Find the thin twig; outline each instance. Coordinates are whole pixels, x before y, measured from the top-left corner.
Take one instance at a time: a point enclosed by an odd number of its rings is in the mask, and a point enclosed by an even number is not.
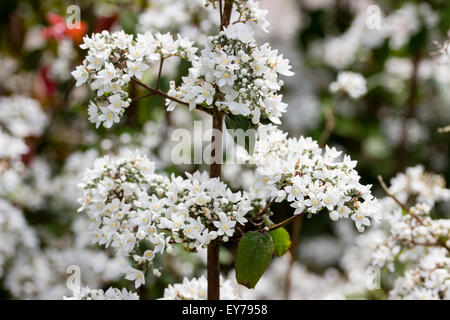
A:
[[[151,93],[141,96],[133,98],[132,99],[133,102],[150,96],[154,96],[156,94],[152,93]]]
[[[304,212],[301,213],[296,215],[295,215],[277,224],[273,225],[269,228],[269,232],[285,226],[286,225],[292,222],[299,217],[301,217]]]
[[[380,184],[383,189],[387,195],[393,199],[401,208],[408,212],[410,211],[410,210],[406,204],[402,202],[392,193],[390,191],[384,181],[380,174],[377,177]]]
[[[163,64],[164,62],[164,58],[161,58],[160,63],[158,75],[156,86],[156,89],[159,90],[160,81],[161,77]]]
[[[160,96],[186,106],[189,106],[189,104],[181,100],[171,96],[164,92],[158,89],[152,87],[142,82],[136,78],[132,76],[131,80],[150,91],[151,91],[152,94]],[[209,114],[212,114],[213,111],[200,105],[196,105],[196,109],[200,110]]]
[[[423,223],[422,219],[412,212],[411,211],[409,207],[404,203],[399,200],[394,194],[390,192],[381,175],[378,175],[377,177],[380,184],[383,189],[387,195],[393,199],[399,206],[414,218],[420,223],[423,224]]]
[[[335,119],[334,113],[332,107],[329,107],[324,110],[326,121],[325,128],[320,138],[319,146],[322,148],[326,145],[335,127],[336,122]]]
[[[267,203],[265,207],[264,207],[255,214],[255,216],[257,216],[261,215],[273,205],[275,201],[275,198],[273,199],[268,203]]]

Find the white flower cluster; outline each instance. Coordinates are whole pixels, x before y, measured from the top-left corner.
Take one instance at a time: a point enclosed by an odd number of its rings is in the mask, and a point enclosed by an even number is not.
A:
[[[390,197],[386,197],[379,200],[380,210],[383,214],[383,222],[363,235],[357,236],[349,247],[344,253],[341,265],[348,274],[349,279],[367,279],[367,270],[374,268],[387,272],[386,283],[381,285],[390,299],[448,299],[450,292],[449,282],[450,268],[449,262],[450,244],[450,219],[431,219],[430,212],[436,201],[447,199],[442,197],[442,192],[445,188],[445,183],[440,176],[423,171],[422,165],[407,169],[405,174],[401,173],[391,180],[392,184],[390,190],[400,202],[416,204],[406,212]],[[426,200],[426,202],[415,202],[419,199]],[[433,194],[430,190],[441,190]]]
[[[347,71],[339,72],[338,76],[336,81],[330,84],[329,88],[331,92],[336,92],[341,91],[345,92],[354,99],[360,98],[362,96],[366,94],[367,90],[367,86],[365,78],[361,74]]]
[[[191,280],[184,278],[182,283],[170,285],[164,291],[164,296],[160,300],[207,300],[207,282],[206,277],[202,276]],[[239,298],[230,280],[224,280],[221,278],[220,286],[220,290],[221,294],[220,296],[221,300],[238,300]]]
[[[91,289],[87,287],[83,287],[78,291],[74,291],[74,295],[71,297],[64,297],[63,300],[139,300],[139,296],[135,293],[128,291],[124,288],[121,290],[111,287],[106,290],[106,292],[101,289]]]
[[[23,138],[31,136],[37,136],[41,135],[47,124],[47,117],[43,111],[38,101],[25,96],[15,95],[8,97],[0,97],[0,124],[14,136]]]
[[[20,155],[24,154],[29,150],[25,142],[22,138],[14,137],[5,132],[0,128],[0,159],[17,159]]]
[[[8,97],[0,97],[0,158],[14,159],[28,151],[28,147],[23,139],[32,136],[38,136],[42,134],[48,122],[47,116],[43,111],[38,101],[37,101],[26,96],[16,95]]]
[[[71,265],[75,265],[80,267],[81,278],[86,285],[92,287],[101,287],[114,281],[118,281],[122,275],[122,271],[127,262],[123,257],[114,257],[110,258],[106,252],[92,249],[67,247],[63,249],[57,249],[54,244],[53,247],[43,250],[37,248],[33,250],[24,250],[16,251],[13,263],[9,267],[4,283],[5,288],[11,293],[13,297],[23,299],[59,299],[63,296],[69,294],[67,286],[67,268]]]
[[[405,203],[411,200],[414,202],[426,203],[432,206],[438,201],[445,201],[450,200],[450,189],[445,188],[445,179],[440,175],[430,173],[425,171],[423,165],[419,165],[407,168],[405,172],[397,174],[390,182],[391,185],[389,189],[395,196]]]
[[[450,250],[450,219],[431,219],[430,215],[431,207],[423,203],[417,203],[414,207],[410,208],[410,212],[404,215],[400,208],[390,217],[390,221],[391,226],[389,234],[385,240],[376,247],[373,256],[373,263],[379,267],[388,266],[392,271],[394,268],[394,261],[399,253],[404,254],[404,250],[416,247],[441,246]]]
[[[317,142],[309,138],[287,138],[287,134],[272,125],[259,126],[253,155],[246,157],[249,162],[256,165],[256,171],[262,178],[272,197],[279,201],[287,200],[295,210],[294,214],[300,214],[306,211],[309,215],[317,213],[323,210],[327,210],[332,220],[351,217],[360,232],[364,231],[365,227],[371,225],[371,219],[377,222],[380,216],[376,202],[370,191],[371,185],[366,186],[359,183],[360,177],[354,169],[357,161],[352,161],[349,156],[345,155],[342,162],[335,161],[342,154],[334,148],[326,147],[325,152],[318,146]]]
[[[253,32],[244,26],[231,25],[216,36],[210,38],[207,47],[201,51],[201,56],[199,60],[193,62],[193,67],[189,69],[189,75],[183,78],[183,84],[177,88],[172,80],[169,94],[178,98],[184,102],[189,103],[190,110],[194,109],[198,103],[208,108],[217,108],[226,112],[251,118],[254,124],[260,123],[261,118],[269,119],[273,122],[279,124],[282,113],[286,111],[287,105],[281,101],[283,96],[278,94],[284,82],[279,79],[279,75],[291,76],[289,61],[278,54],[278,50],[272,50],[268,43],[258,47],[253,37]],[[179,104],[171,100],[166,100],[167,108],[170,112]]]
[[[78,86],[88,81],[91,89],[96,91],[97,97],[95,102],[91,101],[88,109],[91,122],[96,123],[97,128],[102,122],[105,128],[110,128],[113,123],[117,123],[130,103],[127,92],[124,88],[129,82],[132,77],[142,79],[144,71],[148,69],[150,64],[172,56],[178,56],[190,60],[196,58],[195,54],[197,50],[189,40],[180,36],[175,40],[169,33],[163,34],[158,33],[154,35],[149,32],[137,35],[135,40],[132,35],[126,34],[122,31],[111,33],[104,31],[103,32],[84,37],[84,42],[80,47],[89,51],[81,66],[80,64],[72,74]]]
[[[178,177],[168,178],[154,173],[154,164],[145,157],[136,152],[122,158],[112,159],[108,155],[95,161],[94,168],[86,171],[83,181],[80,185],[84,190],[84,197],[78,201],[82,204],[79,211],[86,210],[92,222],[91,226],[94,242],[113,248],[120,254],[130,255],[138,265],[144,268],[151,265],[156,254],[171,250],[171,243],[180,243],[191,249],[209,244],[211,240],[218,239],[226,241],[234,235],[237,224],[244,225],[247,221],[246,216],[253,208],[249,195],[241,192],[234,193],[217,178],[209,178],[207,174],[197,172],[185,179]],[[126,278],[134,281],[137,287],[144,283],[144,274],[139,269],[129,268]],[[138,242],[146,239],[147,250],[141,252]],[[159,271],[154,269],[154,274],[159,275]]]
[[[0,278],[3,274],[3,266],[10,262],[9,260],[15,256],[19,249],[23,248],[32,250],[38,247],[38,241],[33,229],[30,228],[25,219],[22,212],[18,209],[14,207],[8,202],[0,198]]]
[[[390,292],[389,298],[393,299],[418,300],[450,300],[450,259],[448,250],[444,248],[430,248],[425,255],[419,262],[417,266],[406,270],[403,276],[395,280],[393,289]]]

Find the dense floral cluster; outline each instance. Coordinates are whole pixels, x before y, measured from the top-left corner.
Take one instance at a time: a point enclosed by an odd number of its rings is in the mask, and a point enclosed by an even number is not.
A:
[[[43,111],[38,101],[37,101],[26,96],[16,95],[8,97],[0,97],[0,158],[14,158],[27,152],[28,148],[25,143],[24,138],[32,136],[38,136],[42,134],[48,122],[47,116]]]
[[[450,258],[448,249],[442,248],[429,248],[415,266],[405,271],[404,275],[395,281],[393,290],[390,293],[390,299],[421,300],[437,300],[442,299],[446,300],[450,299]]]
[[[184,278],[182,283],[170,285],[164,291],[164,295],[161,300],[207,300],[207,282],[206,277],[202,276],[191,280]],[[221,300],[235,300],[240,299],[236,293],[230,280],[225,280],[221,279],[220,287],[221,289]]]
[[[117,281],[122,274],[122,270],[127,263],[126,259],[122,257],[114,257],[110,258],[107,253],[103,251],[84,248],[78,248],[70,247],[62,249],[52,248],[42,250],[38,248],[33,250],[20,250],[15,253],[15,258],[10,267],[8,274],[5,278],[4,285],[15,297],[19,297],[25,299],[59,299],[64,295],[68,294],[67,281],[68,275],[67,268],[72,265],[80,266],[80,273],[83,284],[94,287],[101,287],[113,281]]]
[[[81,186],[84,190],[84,197],[79,201],[82,205],[79,211],[85,210],[92,221],[91,227],[94,241],[107,247],[112,246],[118,253],[130,255],[138,265],[145,268],[151,264],[156,254],[171,250],[171,243],[181,243],[191,249],[209,244],[211,240],[218,239],[226,241],[233,236],[237,224],[244,225],[247,221],[246,216],[254,207],[248,193],[232,193],[229,188],[217,178],[209,178],[206,173],[187,174],[187,180],[180,177],[168,178],[154,173],[154,164],[137,152],[123,158],[113,159],[108,156],[98,159],[95,163],[93,169],[87,170]],[[127,273],[127,279],[135,281],[136,287],[145,282],[144,275],[139,269],[130,268]],[[137,242],[147,240],[147,250],[141,252]],[[159,271],[154,268],[154,274],[159,275]]]
[[[445,179],[440,175],[430,173],[425,171],[423,165],[416,165],[418,166],[406,168],[405,173],[400,173],[390,180],[391,185],[389,189],[394,195],[402,201],[405,202],[412,200],[412,202],[426,203],[433,207],[434,202],[450,200],[450,189],[445,188]]]
[[[38,101],[25,96],[19,96],[6,97],[0,97],[0,124],[6,128],[13,136],[20,137],[39,136],[43,131],[47,123],[47,117],[42,110]]]
[[[257,135],[254,152],[247,160],[256,165],[256,171],[262,178],[272,197],[278,201],[287,200],[295,210],[294,214],[300,214],[306,211],[309,215],[317,213],[323,210],[327,210],[332,220],[351,217],[359,231],[364,231],[365,227],[371,225],[370,219],[378,222],[380,215],[376,202],[370,191],[370,185],[366,186],[359,183],[360,177],[354,169],[357,161],[352,161],[346,154],[342,162],[335,161],[342,153],[327,146],[324,153],[315,141],[310,138],[287,138],[287,134],[272,125],[267,126],[260,126]]]
[[[112,124],[118,122],[131,101],[128,97],[128,93],[123,88],[128,84],[132,77],[142,79],[144,71],[148,69],[151,64],[172,56],[178,56],[190,60],[195,58],[196,48],[192,47],[193,42],[179,36],[176,40],[168,33],[164,34],[158,33],[154,35],[149,32],[137,35],[135,40],[132,35],[126,34],[122,31],[111,33],[104,31],[103,32],[84,37],[84,42],[80,47],[89,51],[82,65],[78,66],[72,74],[77,81],[76,86],[88,82],[91,89],[96,91],[97,95],[96,101],[91,101],[89,108],[89,120],[98,126],[102,123],[106,128],[110,128]]]
[[[407,211],[389,196],[379,200],[380,210],[383,214],[383,222],[373,229],[364,234],[360,235],[353,240],[357,245],[352,245],[344,252],[342,260],[342,267],[349,273],[349,277],[354,279],[367,277],[366,270],[373,268],[387,272],[389,281],[386,287],[386,297],[393,299],[447,299],[450,292],[450,282],[448,281],[450,273],[449,257],[450,249],[450,219],[432,219],[431,211],[436,202],[450,199],[448,195],[449,189],[445,189],[445,183],[441,177],[431,173],[425,172],[422,165],[410,168],[391,179],[391,185],[389,189],[398,200],[407,203],[415,203]]]
[[[124,288],[121,290],[111,287],[104,291],[101,289],[91,289],[87,287],[83,287],[78,291],[74,291],[74,295],[71,297],[64,297],[64,300],[139,300],[139,296],[135,293],[128,291]]]
[[[388,237],[381,243],[377,247],[373,255],[375,264],[381,267],[386,265],[393,269],[394,267],[393,263],[399,253],[410,248],[417,246],[438,246],[442,246],[445,248],[450,249],[450,220],[446,219],[431,219],[430,215],[431,207],[423,203],[419,203],[412,207],[407,214],[403,214],[401,209],[398,209],[389,219],[391,226]]]
[[[15,256],[20,248],[24,248],[32,250],[38,247],[38,241],[33,229],[30,228],[25,219],[22,212],[18,209],[14,207],[8,202],[0,198],[0,277],[3,276],[3,269],[4,265],[10,262],[9,259]]]
[[[20,138],[12,136],[5,132],[0,128],[0,158],[5,159],[3,158],[11,159],[16,158],[25,153],[29,150],[24,140]]]
[[[202,50],[200,59],[193,62],[193,67],[189,69],[189,75],[183,78],[183,83],[178,89],[172,81],[169,94],[189,104],[191,110],[195,108],[197,104],[203,104],[208,108],[216,108],[237,115],[251,117],[253,123],[259,123],[261,119],[269,119],[273,122],[279,124],[282,113],[286,111],[287,105],[281,101],[283,96],[278,94],[284,82],[279,79],[279,75],[291,76],[289,61],[278,54],[278,50],[272,50],[267,42],[259,48],[253,38],[253,32],[243,26],[232,25],[228,27],[217,36],[211,38],[206,48]],[[172,110],[177,106],[177,102],[167,100],[167,109]]]
[[[354,99],[356,99],[366,94],[367,90],[366,80],[361,74],[347,71],[345,72],[341,72],[339,73],[336,81],[330,84],[330,90],[333,92],[341,91],[345,92]]]

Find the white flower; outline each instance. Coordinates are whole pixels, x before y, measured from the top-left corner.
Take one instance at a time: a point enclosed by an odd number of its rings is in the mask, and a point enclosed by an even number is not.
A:
[[[145,277],[143,272],[141,271],[130,267],[130,268],[125,277],[127,280],[134,281],[135,283],[135,288],[139,288],[141,285],[145,284]]]
[[[337,81],[330,84],[330,91],[335,92],[341,90],[349,94],[352,98],[356,99],[366,94],[367,90],[366,80],[361,74],[347,71],[338,73]]]
[[[143,75],[143,72],[148,69],[148,66],[146,64],[138,62],[127,61],[128,72],[129,76],[133,76],[137,78],[137,79],[141,79]]]
[[[214,226],[218,229],[216,233],[220,236],[225,234],[226,235],[230,237],[234,234],[234,227],[236,223],[236,221],[230,221],[227,216],[223,212],[219,212],[218,215],[220,220],[219,221],[215,221],[213,222]]]
[[[76,81],[76,86],[79,86],[86,82],[86,79],[87,81],[89,75],[84,66],[78,66],[75,71],[70,72],[75,79]]]
[[[211,105],[213,101],[214,97],[215,91],[214,87],[210,84],[206,82],[205,82],[203,86],[200,86],[195,88],[198,93],[198,95],[196,99],[197,104],[205,102],[209,105]]]
[[[123,108],[128,106],[128,103],[124,102],[120,94],[116,94],[111,96],[110,96],[108,100],[109,100],[110,104],[109,103],[108,109],[114,113],[119,113],[122,109]]]
[[[119,122],[120,120],[119,116],[108,108],[102,108],[103,107],[100,108],[102,113],[99,115],[98,120],[102,122],[105,128],[109,128],[111,127],[113,123]]]

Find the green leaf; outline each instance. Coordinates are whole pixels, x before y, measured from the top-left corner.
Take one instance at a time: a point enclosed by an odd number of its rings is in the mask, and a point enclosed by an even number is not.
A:
[[[247,150],[250,154],[253,152],[255,139],[255,130],[249,130],[254,128],[254,127],[249,118],[242,115],[238,115],[228,114],[225,119],[226,127],[234,142]]]
[[[252,126],[250,119],[242,115],[236,115],[230,114],[228,115],[227,115],[225,120],[227,128],[228,129],[240,129],[247,130],[253,127]]]
[[[249,288],[254,288],[270,263],[273,253],[274,246],[273,244],[273,240],[269,233],[261,233],[257,231],[253,231],[245,234],[239,242],[237,256],[235,265],[236,271],[236,278],[239,283]]]
[[[284,255],[289,249],[291,245],[291,242],[289,233],[283,228],[279,228],[270,232],[271,237],[272,236],[274,244],[274,253],[275,255],[280,257]]]

